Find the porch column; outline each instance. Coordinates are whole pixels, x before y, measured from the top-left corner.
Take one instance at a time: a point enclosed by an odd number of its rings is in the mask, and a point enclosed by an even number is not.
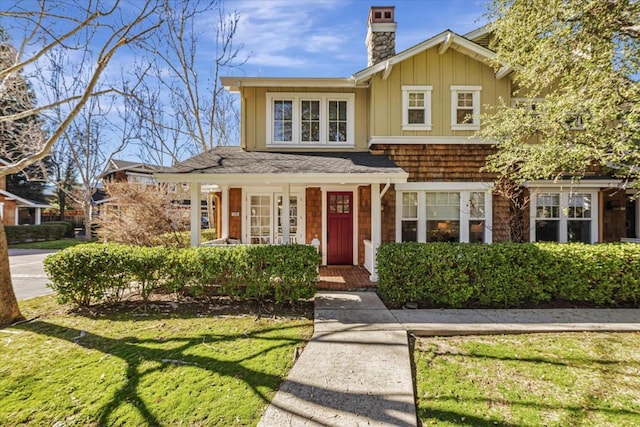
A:
[[[220,185],[221,197],[221,212],[221,238],[229,238],[229,188],[225,185]],[[241,236],[233,236],[238,238]]]
[[[19,222],[19,207],[16,202],[14,214],[15,225],[20,225]]]
[[[221,205],[222,203],[221,194],[216,192],[213,197],[215,202],[215,222],[216,238],[218,239],[222,237],[222,216]],[[209,220],[212,221],[212,219]]]
[[[201,207],[200,194],[201,184],[196,182],[190,182],[190,215],[191,223],[190,227],[191,239],[191,246],[195,247],[199,246],[200,242],[201,211]]]
[[[282,186],[282,213],[281,217],[282,225],[282,244],[288,244],[290,240],[290,184],[287,183]]]
[[[373,255],[373,271],[370,276],[370,280],[376,283],[378,279],[377,272],[377,250],[381,242],[381,208],[380,185],[379,183],[371,183],[371,239]]]
[[[35,225],[40,225],[41,223],[41,209],[40,207],[36,207],[35,210]]]

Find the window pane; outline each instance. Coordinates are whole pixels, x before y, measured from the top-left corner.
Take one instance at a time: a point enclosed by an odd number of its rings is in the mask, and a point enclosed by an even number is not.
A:
[[[466,124],[473,123],[473,119],[472,117],[473,111],[472,109],[468,109],[458,108],[456,112],[456,123],[459,124]]]
[[[464,93],[459,93],[457,94],[458,102],[458,107],[472,107],[473,105],[473,93],[471,92],[462,92]]]
[[[590,194],[570,194],[569,201],[568,218],[591,218],[591,198]]]
[[[267,195],[260,196],[256,195],[250,197],[250,237],[250,243],[257,244],[267,244],[271,243],[271,197]]]
[[[417,241],[417,221],[402,221],[402,242]]]
[[[403,193],[402,198],[402,218],[417,218],[418,214],[417,213],[417,192],[409,192],[407,193]]]
[[[485,192],[471,192],[470,195],[469,205],[470,211],[470,217],[472,218],[481,219],[485,218]]]
[[[301,103],[301,140],[307,142],[320,142],[320,117],[319,113],[320,105],[320,101],[303,100]]]
[[[409,110],[408,111],[408,123],[411,124],[425,124],[425,113],[424,109],[411,109]]]
[[[590,244],[591,242],[591,235],[590,231],[591,227],[591,221],[587,220],[571,220],[567,222],[568,240],[570,242],[580,242]]]
[[[427,223],[427,242],[459,242],[459,231],[460,225],[459,221],[454,221],[448,220],[444,221],[434,220],[429,220]]]
[[[344,121],[348,120],[347,119],[347,105],[346,101],[338,101],[339,107],[339,120]]]
[[[559,241],[559,220],[544,221],[538,220],[536,222],[536,236],[535,240],[539,242],[549,241],[550,242],[555,242]]]
[[[328,138],[329,142],[347,142],[347,101],[329,101],[329,111],[328,134]]]
[[[469,222],[469,241],[472,243],[484,243],[484,236],[485,230],[484,221],[473,220]]]
[[[441,192],[437,193],[427,193],[426,197],[427,219],[452,220],[459,220],[460,216],[460,194],[456,192]]]
[[[560,214],[560,195],[557,193],[542,193],[536,195],[536,218],[559,218]]]
[[[424,99],[424,93],[420,92],[412,92],[414,93],[409,93],[409,107],[418,108],[424,108],[425,104]]]
[[[276,100],[273,105],[273,117],[274,115],[273,124],[273,137],[274,141],[292,141],[292,109],[293,105],[292,101]]]

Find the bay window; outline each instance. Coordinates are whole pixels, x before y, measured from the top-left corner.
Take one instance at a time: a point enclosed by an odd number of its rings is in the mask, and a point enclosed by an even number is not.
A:
[[[325,145],[354,146],[354,114],[355,95],[348,93],[280,93],[274,92],[266,94],[267,104],[266,137],[268,146],[317,145]]]

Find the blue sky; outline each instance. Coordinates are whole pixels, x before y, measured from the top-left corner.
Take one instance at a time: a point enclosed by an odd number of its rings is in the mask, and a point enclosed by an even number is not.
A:
[[[366,67],[367,55],[365,44],[368,14],[371,6],[395,6],[396,36],[396,52],[402,51],[447,29],[463,34],[484,25],[487,0],[288,0],[225,0],[226,13],[230,13],[235,9],[241,15],[234,43],[244,45],[241,56],[248,56],[247,62],[241,67],[223,70],[223,76],[274,77],[348,77]],[[200,16],[196,26],[199,33],[198,60],[197,69],[201,76],[211,72],[211,59],[214,55],[215,27],[218,22],[217,11],[207,16]],[[103,75],[104,80],[117,82],[133,63],[146,61],[139,53],[124,49],[114,57]],[[37,0],[0,0],[0,8],[38,8]],[[4,19],[0,23],[13,37],[16,44],[21,43],[23,33],[14,28],[14,22]],[[119,12],[125,13],[138,5],[139,0],[122,0]],[[34,75],[39,64],[28,67],[26,75],[31,77],[37,93],[42,94]],[[131,145],[119,158],[134,160],[140,155]],[[69,62],[80,61],[82,56],[80,51],[70,51]],[[70,13],[63,4],[59,6],[59,13]],[[110,34],[97,36],[94,41],[101,42]],[[56,22],[55,27],[62,31],[65,22]],[[78,0],[80,5],[86,0]]]
[[[364,42],[367,30],[366,25],[369,10],[372,5],[385,6],[395,5],[395,20],[398,24],[396,32],[396,53],[401,51],[447,29],[463,34],[481,26],[487,21],[482,17],[486,11],[486,1],[474,0],[425,0],[381,1],[353,0],[349,1],[331,0],[241,0],[227,2],[227,9],[236,8],[241,16],[236,41],[245,45],[245,52],[250,54],[248,62],[241,68],[226,75],[273,77],[346,77],[366,67],[367,54]]]

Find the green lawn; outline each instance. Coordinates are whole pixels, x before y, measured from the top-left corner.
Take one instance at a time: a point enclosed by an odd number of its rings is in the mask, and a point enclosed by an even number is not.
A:
[[[14,244],[10,244],[9,247],[11,249],[42,249],[53,250],[64,249],[68,247],[75,246],[81,244],[88,243],[84,240],[76,239],[62,239],[60,240],[42,241]]]
[[[502,336],[437,338],[420,338],[416,339],[414,356],[416,368],[418,414],[423,425],[456,426],[640,426],[640,333],[573,333]]]
[[[23,313],[26,317],[41,316],[36,320],[0,331],[0,425],[255,425],[292,365],[294,348],[304,346],[312,332],[312,321],[303,317],[280,317],[258,318],[254,315],[217,314],[222,307],[206,306],[177,314],[157,314],[157,306],[150,306],[147,313],[141,308],[125,314],[120,313],[92,316],[69,313],[54,302],[54,297],[45,297],[21,302]]]

